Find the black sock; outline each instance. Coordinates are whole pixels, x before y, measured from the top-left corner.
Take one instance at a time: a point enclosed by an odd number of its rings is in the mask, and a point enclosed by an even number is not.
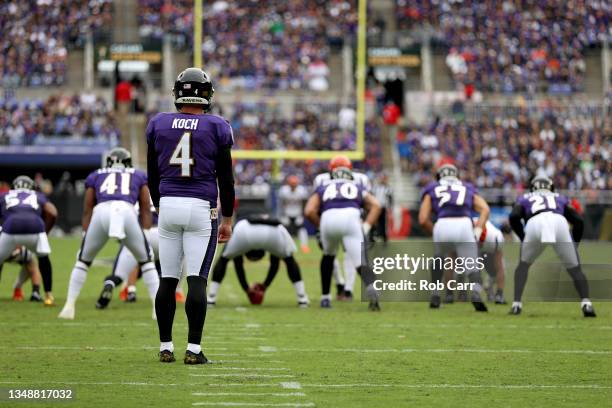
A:
[[[189,330],[188,331],[188,343],[195,344],[200,344],[202,337],[206,314],[207,309],[206,292],[207,280],[199,276],[187,276],[188,291],[185,304],[185,309],[188,321]]]
[[[33,284],[32,287],[32,292],[35,293],[39,293],[40,289],[40,285],[36,284]]]
[[[320,269],[322,289],[322,295],[329,295],[330,293],[332,276],[333,274],[334,262],[335,256],[331,255],[323,255],[320,265]]]
[[[441,282],[443,277],[443,270],[442,268],[437,266],[437,262],[434,261],[433,266],[431,270],[431,282],[434,283]],[[439,291],[437,289],[432,292],[433,295],[439,295]]]
[[[113,283],[115,287],[119,286],[122,282],[123,281],[119,276],[115,275],[110,275],[105,278],[105,284],[106,286],[106,282],[109,281],[113,282]]]
[[[302,280],[299,266],[293,257],[292,256],[284,259],[285,263],[287,267],[288,276],[291,282],[294,283]]]
[[[567,270],[571,277],[574,282],[575,287],[581,299],[585,299],[589,297],[589,290],[588,281],[586,277],[582,271],[580,265],[568,269]]]
[[[515,272],[514,281],[515,286],[514,289],[514,302],[520,302],[521,300],[525,285],[526,285],[528,274],[529,264],[521,261],[517,267]]]
[[[172,341],[172,329],[176,306],[175,291],[178,284],[179,280],[175,278],[164,277],[160,281],[159,289],[158,290],[155,301],[155,307],[160,337],[160,342],[168,342]]]
[[[52,292],[52,267],[48,256],[39,256],[38,259],[39,267],[42,279],[45,292]]]
[[[496,292],[496,295],[501,296],[503,295],[503,289],[499,289],[499,287]]]

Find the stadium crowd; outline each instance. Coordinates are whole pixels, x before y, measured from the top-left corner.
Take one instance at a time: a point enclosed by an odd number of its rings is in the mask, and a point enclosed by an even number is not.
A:
[[[258,89],[262,88],[327,90],[329,73],[328,58],[332,47],[341,45],[345,35],[354,35],[357,25],[357,14],[354,0],[273,0],[262,2],[247,0],[217,0],[203,10],[203,39],[202,44],[203,58],[208,61],[207,70],[214,78],[219,78],[218,84],[225,88],[243,88]],[[179,46],[189,45],[193,23],[191,13],[192,1],[139,0],[140,32],[142,36],[160,38],[165,33],[172,33]]]
[[[558,2],[554,0],[460,0],[397,0],[397,20],[399,29],[408,29],[424,25],[433,28],[433,39],[448,48],[447,64],[455,81],[483,91],[507,92],[528,91],[570,92],[583,90],[585,77],[584,51],[602,42],[605,37],[612,39],[612,3],[604,0]]]
[[[497,188],[510,191],[520,191],[526,188],[532,175],[546,175],[552,178],[559,189],[612,189],[612,122],[609,118],[598,121],[591,119],[591,123],[566,117],[552,115],[539,120],[520,115],[516,118],[496,117],[492,119],[486,118],[476,121],[438,118],[425,126],[407,126],[399,132],[397,143],[404,169],[414,174],[417,184],[422,187],[432,180],[435,167],[442,160],[451,160],[464,171],[462,177],[473,182],[480,188]]]
[[[79,95],[65,95],[51,96],[45,100],[0,100],[0,145],[26,145],[43,142],[46,136],[98,137],[115,139],[119,137],[119,133],[112,107],[102,99],[92,94],[83,93]]]
[[[3,0],[0,4],[0,83],[3,87],[62,85],[66,79],[68,49],[83,39],[88,30],[95,31],[101,27],[110,25],[112,21],[112,0]]]

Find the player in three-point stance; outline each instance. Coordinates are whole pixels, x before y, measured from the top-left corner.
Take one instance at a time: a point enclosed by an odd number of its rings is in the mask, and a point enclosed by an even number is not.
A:
[[[554,183],[549,177],[537,176],[531,182],[530,188],[531,192],[522,195],[514,206],[509,218],[511,227],[521,240],[520,262],[516,269],[514,280],[515,286],[514,299],[510,313],[516,315],[520,314],[522,310],[522,304],[521,299],[527,279],[529,267],[543,251],[547,245],[552,245],[555,251],[564,264],[573,281],[581,301],[581,309],[585,317],[596,317],[589,295],[588,281],[581,268],[579,257],[576,249],[582,237],[583,229],[583,219],[571,205],[567,197],[554,192]],[[570,223],[573,228],[570,233]]]
[[[331,307],[331,300],[330,289],[335,257],[339,245],[343,244],[346,256],[350,257],[352,262],[365,284],[369,301],[369,309],[375,311],[380,310],[377,293],[373,286],[374,279],[367,266],[362,264],[362,246],[368,233],[379,217],[381,210],[380,205],[373,195],[366,191],[362,185],[353,183],[353,176],[350,168],[342,166],[334,169],[331,173],[331,179],[328,184],[319,186],[308,200],[305,209],[305,216],[316,226],[320,229],[323,252],[321,263],[322,294],[321,307],[326,308]],[[362,207],[368,211],[365,220],[362,225],[361,212]]]
[[[462,258],[476,260],[478,256],[478,250],[477,241],[482,242],[486,235],[485,227],[489,216],[490,210],[485,200],[478,195],[473,185],[459,180],[457,168],[451,164],[444,164],[437,169],[437,180],[426,186],[422,194],[421,205],[418,217],[419,223],[425,231],[433,234],[434,248],[434,256],[439,257],[447,257],[454,255]],[[481,271],[474,268],[465,272],[470,282],[475,284],[471,294],[471,301],[476,311],[486,313],[487,309],[481,298]],[[431,273],[433,282],[442,282],[443,270],[438,263],[434,263]],[[440,295],[437,290],[432,293],[430,304],[430,308],[440,308]],[[478,212],[479,217],[474,225],[471,216],[472,211]],[[435,225],[431,220],[432,212],[437,217]]]
[[[43,194],[35,190],[35,183],[31,178],[22,175],[17,177],[12,184],[12,189],[5,193],[0,195],[0,217],[2,221],[2,226],[0,234],[0,271],[4,262],[8,260],[16,248],[23,246],[37,255],[40,270],[46,295],[44,300],[45,304],[50,306],[55,303],[51,293],[52,287],[52,268],[49,258],[51,251],[48,240],[47,234],[53,226],[57,217],[57,209]]]
[[[252,261],[257,261],[263,258],[266,252],[270,252],[270,265],[265,283],[257,285],[257,289],[263,293],[270,285],[279,269],[280,260],[283,260],[287,268],[288,275],[295,289],[298,306],[307,307],[309,302],[301,275],[300,269],[293,255],[296,251],[296,246],[287,229],[276,219],[263,215],[254,215],[236,222],[231,238],[227,243],[213,270],[212,281],[208,297],[208,305],[216,304],[217,293],[226,271],[229,261],[233,260],[240,284],[244,291],[249,295],[249,299],[253,302],[252,294],[254,289],[247,284],[243,261],[243,256]]]
[[[113,148],[106,157],[106,167],[92,172],[85,181],[86,187],[82,223],[84,234],[78,256],[70,277],[67,300],[58,318],[74,319],[76,301],[85,282],[88,270],[95,257],[109,239],[113,237],[129,248],[138,261],[144,274],[154,280],[158,279],[152,257],[152,252],[143,231],[151,227],[151,213],[149,207],[150,200],[146,174],[139,170],[132,168],[131,152],[123,148]],[[140,205],[140,224],[134,205],[137,201]]]
[[[207,307],[206,296],[207,280],[218,242],[225,242],[231,237],[233,208],[235,196],[231,152],[233,134],[229,123],[221,117],[206,113],[211,107],[214,90],[208,74],[198,68],[188,68],[179,74],[173,87],[174,103],[179,113],[161,113],[152,118],[147,127],[148,159],[148,171],[151,188],[151,197],[159,215],[159,253],[162,277],[156,299],[156,305],[160,342],[160,362],[175,362],[172,329],[176,306],[175,291],[181,275],[183,258],[188,289],[185,306],[188,323],[188,344],[184,359],[184,364],[204,364],[208,362],[201,349],[201,343]],[[219,195],[223,219],[219,228],[218,223],[217,201]]]
[[[353,170],[352,162],[346,155],[337,155],[330,160],[327,171],[316,176],[314,182],[314,191],[321,186],[326,185],[331,181],[334,169],[343,167],[351,170],[354,184],[361,185],[366,192],[371,192],[371,182],[366,174]],[[343,268],[340,267],[340,263],[336,257],[334,263],[333,275],[336,283],[338,300],[352,300],[352,294],[356,277],[356,266],[352,263],[351,256],[343,256]]]

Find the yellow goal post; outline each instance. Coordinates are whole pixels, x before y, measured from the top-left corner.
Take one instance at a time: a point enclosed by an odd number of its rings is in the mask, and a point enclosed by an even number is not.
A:
[[[348,156],[352,160],[363,160],[365,156],[365,92],[366,70],[366,34],[367,0],[358,0],[357,58],[356,69],[356,141],[355,150],[345,151],[321,150],[253,150],[237,149],[232,151],[232,157],[239,159],[264,160],[328,160],[333,157],[340,154]],[[202,0],[195,0],[193,13],[194,37],[193,43],[194,67],[202,67]]]

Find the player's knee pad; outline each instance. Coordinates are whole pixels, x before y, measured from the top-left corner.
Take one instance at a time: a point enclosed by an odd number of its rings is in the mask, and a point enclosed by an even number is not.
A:
[[[285,263],[287,266],[288,275],[292,283],[294,283],[302,280],[300,271],[299,266],[295,260],[293,256],[291,256],[284,259]]]

